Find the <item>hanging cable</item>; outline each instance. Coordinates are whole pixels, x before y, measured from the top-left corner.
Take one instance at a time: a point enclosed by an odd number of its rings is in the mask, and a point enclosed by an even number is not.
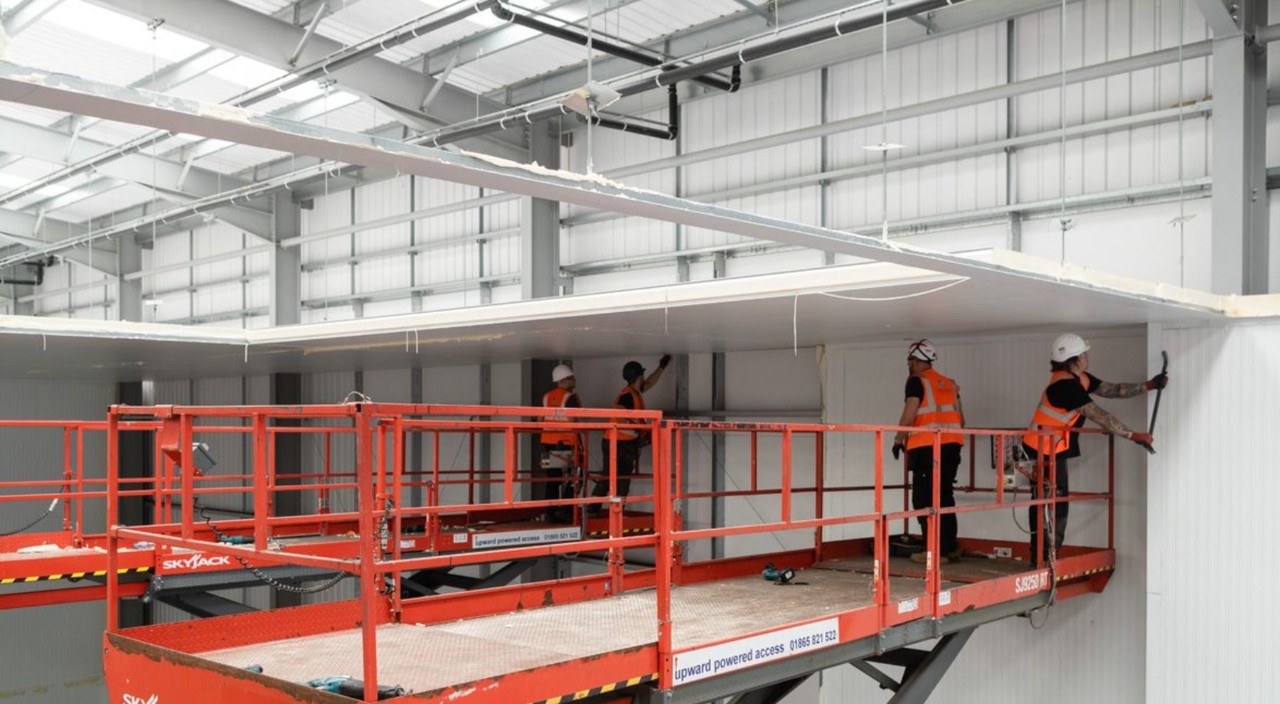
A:
[[[1060,206],[1059,219],[1061,246],[1060,253],[1060,264],[1065,264],[1066,233],[1070,226],[1066,216],[1067,183],[1066,150],[1067,135],[1066,116],[1066,48],[1067,33],[1066,29],[1067,21],[1067,0],[1061,0],[1060,35],[1060,81],[1059,104],[1061,134],[1060,139]]]
[[[586,59],[587,83],[587,106],[592,118],[598,117],[596,113],[596,101],[592,94],[594,29],[594,0],[588,0]],[[593,119],[588,119],[586,127],[587,144],[586,149],[586,173],[594,174],[593,149]]]
[[[1179,260],[1180,286],[1185,286],[1185,256],[1186,252],[1185,225],[1187,217],[1185,211],[1184,136],[1185,101],[1184,86],[1184,59],[1183,55],[1185,39],[1185,0],[1180,0],[1179,7],[1178,68],[1178,183],[1179,214],[1177,220],[1179,239]]]
[[[249,564],[247,560],[239,555],[231,555],[238,563],[260,581],[278,591],[295,594],[312,594],[324,591],[334,586],[348,576],[346,572],[340,572],[325,581],[311,587],[300,587],[284,583],[268,575],[257,568]],[[235,544],[233,537],[224,533],[214,525],[206,507],[200,505],[198,497],[193,497],[192,508],[196,509],[206,525],[214,534],[218,543]]]
[[[15,529],[10,530],[0,531],[0,537],[5,537],[14,535],[25,532],[39,523],[52,514],[52,513],[61,499],[54,498],[45,511],[36,518],[23,526]]]
[[[882,241],[888,241],[889,220],[888,207],[887,159],[889,148],[887,133],[888,72],[887,68],[888,56],[888,14],[889,4],[888,0],[882,0],[881,43],[881,110],[882,114],[881,125],[881,137],[879,147],[881,153],[882,179]]]

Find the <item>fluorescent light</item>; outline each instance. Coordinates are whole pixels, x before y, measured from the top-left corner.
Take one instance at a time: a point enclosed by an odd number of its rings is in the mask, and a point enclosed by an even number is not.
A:
[[[871,145],[864,145],[862,148],[867,151],[887,152],[890,151],[904,149],[905,145],[889,142],[882,142]]]

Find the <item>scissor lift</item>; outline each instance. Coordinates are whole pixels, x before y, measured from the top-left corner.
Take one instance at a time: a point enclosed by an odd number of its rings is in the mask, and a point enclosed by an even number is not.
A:
[[[244,417],[251,433],[253,516],[234,526],[253,542],[237,546],[202,538],[199,519],[182,500],[173,525],[116,528],[108,533],[106,671],[111,700],[211,702],[350,702],[353,698],[318,690],[307,683],[344,674],[366,702],[393,696],[428,702],[557,702],[604,698],[693,702],[738,695],[741,701],[774,701],[811,672],[850,661],[907,700],[927,694],[976,626],[1103,588],[1115,564],[1110,535],[1107,547],[1066,547],[1049,561],[1033,562],[1024,543],[961,539],[962,549],[984,553],[1006,552],[1013,557],[918,565],[894,554],[889,541],[895,527],[925,515],[1016,509],[1054,501],[1007,494],[999,471],[967,488],[986,497],[951,509],[897,510],[886,504],[903,486],[888,480],[883,438],[893,427],[792,424],[664,422],[654,411],[617,419],[618,412],[456,407],[362,403],[338,407],[113,409],[106,432],[114,438],[124,420],[150,414],[179,426],[175,495],[193,496],[198,481],[183,450],[202,417]],[[609,462],[607,534],[597,538],[588,530],[560,541],[479,549],[405,551],[417,524],[427,536],[445,535],[446,516],[541,512],[555,503],[522,497],[516,449],[519,435],[536,432],[548,423],[613,436],[619,428],[644,429],[653,435],[652,494],[617,496],[615,468]],[[117,597],[126,594],[117,573],[132,545],[142,542],[164,549],[244,560],[256,566],[300,567],[352,576],[360,586],[356,599],[120,630]],[[278,488],[267,459],[272,427],[297,418],[327,418],[355,436],[351,510],[300,516],[273,516],[268,498]],[[731,493],[686,491],[683,445],[695,433],[719,433],[750,438],[752,485],[733,494],[777,501],[776,515],[757,523],[693,529],[683,526],[683,508]],[[413,475],[406,468],[404,446],[412,433],[486,433],[501,440],[501,476],[468,478],[466,494],[442,491],[420,505],[404,500]],[[584,555],[604,555],[603,572],[418,597],[403,585],[413,573]],[[868,434],[875,449],[864,461],[872,482],[862,486],[824,486],[823,450],[829,437]],[[695,543],[785,531],[812,536],[804,549],[698,561],[685,559]],[[320,549],[321,541],[273,545],[283,530],[335,521],[354,523],[353,550]],[[849,491],[868,498],[868,509],[833,514],[824,498]],[[653,530],[627,535],[626,511],[649,507]],[[769,562],[794,569],[792,583],[779,586],[760,577]],[[1016,436],[1010,431],[966,431],[1000,448]],[[870,662],[903,664],[909,674],[900,682],[892,681]],[[813,460],[794,467],[797,441],[812,447]],[[1066,497],[1075,500],[1111,503],[1111,491]],[[936,520],[922,540],[929,554],[937,555]],[[776,456],[763,457],[758,440],[767,437],[782,448]],[[836,539],[827,536],[842,525],[867,537]],[[112,508],[118,467],[111,462],[107,484]],[[907,647],[942,636],[932,653]],[[600,499],[576,497],[558,503],[580,508]],[[493,490],[484,499],[470,490],[483,484]],[[444,490],[444,477],[434,477],[425,486]],[[653,566],[639,566],[636,555],[651,556]]]

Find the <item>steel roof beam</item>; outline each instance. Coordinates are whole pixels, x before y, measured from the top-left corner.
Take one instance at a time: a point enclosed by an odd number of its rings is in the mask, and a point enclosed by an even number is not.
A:
[[[60,4],[63,0],[27,0],[21,2],[0,17],[5,33],[12,37],[16,35],[37,21]]]
[[[246,185],[244,180],[193,167],[185,174],[184,189],[178,189],[177,184],[183,173],[182,164],[135,152],[102,164],[97,171],[104,176],[131,182],[144,187],[152,187],[166,199],[183,202]],[[0,150],[51,163],[61,163],[69,150],[71,162],[90,158],[110,148],[104,144],[81,137],[72,144],[72,136],[9,118],[0,117]],[[218,214],[233,224],[256,236],[267,238],[271,231],[269,211],[247,205],[246,209]],[[18,189],[0,196],[0,203],[14,200],[18,196],[10,195],[26,189]]]
[[[285,71],[293,69],[288,63],[289,52],[299,44],[305,29],[226,0],[90,0],[96,3],[144,20],[164,18],[168,28],[235,53],[245,55]],[[339,84],[352,91],[412,113],[416,111],[434,81],[418,72],[373,56],[345,65],[333,71],[332,76]],[[435,118],[445,123],[451,123],[474,117],[478,105],[482,114],[505,107],[453,86],[445,86],[435,104]],[[343,50],[343,44],[318,34],[304,48],[299,61],[310,64]],[[508,150],[524,151],[524,140],[520,134],[500,135]]]
[[[1214,38],[1221,38],[1240,33],[1241,29],[1232,14],[1222,0],[1192,0],[1212,30]]]
[[[672,196],[622,186],[602,178],[558,171],[551,171],[475,155],[455,153],[249,114],[210,109],[200,103],[151,94],[0,62],[0,98],[55,110],[74,105],[83,114],[205,136],[375,167],[589,207],[608,209],[633,215],[762,240],[769,240],[959,276],[1008,275],[1049,287],[1062,285],[1058,273],[1018,269],[894,242],[694,202]],[[92,233],[17,255],[0,258],[1,267],[59,251],[102,236]],[[1145,293],[1132,293],[1129,298],[1144,299]]]
[[[84,230],[82,228],[67,222],[48,217],[41,218],[26,213],[0,208],[0,239],[5,244],[15,245],[27,249],[46,245],[53,241],[62,240]],[[112,276],[117,275],[115,250],[106,239],[92,244],[92,250],[87,246],[58,252],[63,258]],[[43,238],[35,236],[40,233],[45,234]]]

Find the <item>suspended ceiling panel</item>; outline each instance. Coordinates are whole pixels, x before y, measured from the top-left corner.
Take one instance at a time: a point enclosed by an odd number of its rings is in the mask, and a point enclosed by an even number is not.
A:
[[[1113,290],[1075,286],[1049,291],[1015,277],[993,273],[966,278],[937,274],[892,264],[873,263],[646,289],[536,300],[443,311],[254,330],[242,330],[155,324],[79,321],[21,316],[0,317],[0,377],[155,379],[386,368],[508,362],[531,358],[586,358],[625,355],[779,349],[902,339],[924,335],[977,335],[1019,331],[1128,326],[1157,322],[1167,326],[1228,319],[1226,312],[1118,294]],[[1280,295],[1247,302],[1253,312],[1280,316]]]

